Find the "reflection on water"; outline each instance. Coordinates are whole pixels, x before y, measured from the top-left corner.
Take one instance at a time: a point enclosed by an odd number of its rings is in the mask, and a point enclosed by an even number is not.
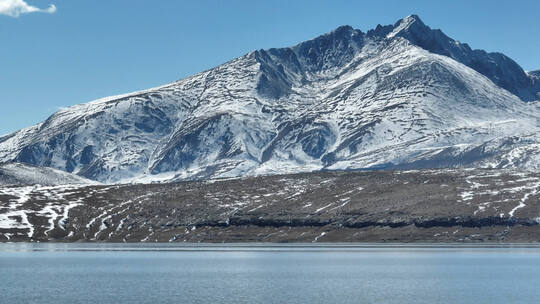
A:
[[[518,244],[508,245],[415,245],[340,244],[324,245],[298,244],[292,245],[243,244],[229,245],[121,244],[0,244],[0,303],[318,303],[533,303],[539,297],[540,250],[539,246]]]

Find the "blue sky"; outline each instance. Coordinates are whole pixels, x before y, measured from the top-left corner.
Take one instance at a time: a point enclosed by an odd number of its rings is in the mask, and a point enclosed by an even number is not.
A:
[[[481,1],[432,1],[424,0],[393,1],[287,0],[258,1],[250,0],[209,1],[129,0],[0,0],[0,55],[2,59],[0,67],[0,135],[40,122],[62,107],[85,102],[102,97],[148,88],[170,82],[213,67],[255,49],[293,45],[346,24],[365,31],[379,24],[390,24],[410,14],[418,14],[426,24],[434,28],[441,28],[446,34],[475,48],[502,52],[514,59],[526,70],[540,69],[540,1]],[[19,10],[7,10],[6,5],[17,6]]]

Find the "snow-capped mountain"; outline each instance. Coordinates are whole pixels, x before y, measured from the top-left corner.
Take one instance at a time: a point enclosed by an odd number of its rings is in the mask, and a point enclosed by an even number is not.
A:
[[[156,181],[225,177],[321,170],[379,168],[472,167],[502,167],[540,169],[540,102],[540,79],[537,72],[527,73],[509,58],[501,54],[475,50],[446,36],[439,30],[431,30],[414,14],[389,26],[380,26],[365,33],[347,26],[292,47],[255,51],[212,69],[158,88],[102,99],[61,110],[43,122],[0,139],[0,161],[15,161],[56,168],[101,182]]]
[[[487,77],[497,85],[513,93],[525,101],[535,101],[540,99],[540,79],[529,76],[519,65],[510,58],[500,53],[488,53],[483,50],[472,50],[468,44],[457,41],[447,36],[440,30],[433,30],[422,22],[419,17],[415,15],[411,15],[392,26],[379,26],[375,29],[368,32],[368,36],[375,36],[391,38],[397,36],[402,37],[408,40],[412,43],[434,53],[450,57],[457,61],[466,65]]]

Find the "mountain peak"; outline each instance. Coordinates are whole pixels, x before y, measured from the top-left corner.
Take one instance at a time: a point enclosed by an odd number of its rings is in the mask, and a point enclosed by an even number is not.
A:
[[[412,14],[399,20],[393,25],[386,25],[384,26],[379,24],[376,28],[368,31],[367,35],[371,37],[377,36],[383,38],[392,38],[396,36],[411,36],[405,33],[420,32],[425,33],[430,31],[431,29],[427,26],[423,22],[418,15]]]
[[[354,31],[354,28],[349,25],[343,25],[341,26],[340,26],[331,32],[330,33],[330,34],[334,34],[341,33],[350,32]]]
[[[540,169],[540,154],[537,148],[540,141],[540,108],[524,104],[510,91],[526,99],[539,98],[540,82],[533,71],[527,74],[514,62],[500,54],[475,50],[446,36],[442,31],[430,29],[414,14],[390,25],[380,26],[366,34],[349,26],[341,26],[328,33],[294,46],[256,51],[215,68],[158,88],[105,99],[58,112],[44,122],[0,139],[0,162],[22,162],[59,169],[103,182],[170,181],[286,173],[318,170],[361,169],[370,168],[389,169],[479,166]]]
[[[538,83],[538,72],[534,72],[525,73],[521,67],[511,59],[504,55],[499,53],[491,53],[481,50],[474,50],[470,48],[468,44],[460,42],[449,37],[439,29],[433,29],[423,23],[421,19],[416,15],[410,15],[398,21],[393,25],[378,25],[375,29],[368,31],[367,36],[388,39],[402,38],[407,40],[413,44],[433,53],[449,57],[468,66],[492,80],[497,85],[513,93],[525,101],[532,101],[537,100],[540,87]]]
[[[402,19],[395,23],[392,31],[386,35],[387,38],[391,38],[398,35],[408,35],[412,34],[421,35],[426,34],[424,33],[428,32],[432,29],[425,25],[418,15],[413,14],[406,17]]]
[[[311,41],[317,41],[326,40],[324,41],[333,40],[349,40],[352,38],[362,36],[365,34],[360,30],[356,29],[349,25],[343,25],[338,27],[332,31],[321,35],[311,40],[304,42],[300,43],[300,45],[305,43],[309,43]]]
[[[400,25],[405,26],[409,26],[416,23],[420,25],[421,25],[425,26],[424,22],[421,20],[419,16],[415,14],[412,14],[402,19],[397,21],[394,26],[397,27]]]
[[[412,14],[402,19],[401,21],[414,21],[421,22],[423,23],[419,16],[415,14]]]

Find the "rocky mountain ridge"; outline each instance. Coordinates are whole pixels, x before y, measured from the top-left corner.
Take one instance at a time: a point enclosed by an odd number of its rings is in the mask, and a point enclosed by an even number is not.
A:
[[[158,88],[107,98],[61,110],[42,123],[0,138],[0,162],[20,162],[58,169],[97,181],[109,183],[189,180],[327,170],[464,167],[509,168],[536,170],[540,168],[540,103],[534,101],[538,82],[535,72],[526,73],[505,55],[474,50],[423,24],[414,14],[390,26],[380,26],[366,33],[347,26],[292,47],[254,51],[215,68]]]
[[[391,37],[401,36],[414,44],[431,52],[449,57],[459,62],[464,64],[487,77],[497,85],[511,92],[526,101],[535,101],[540,99],[540,82],[535,78],[527,74],[515,61],[501,53],[489,53],[483,50],[473,49],[466,43],[462,43],[451,38],[446,35],[440,30],[431,28],[423,23],[417,15],[411,15],[391,26],[379,26],[375,29],[368,32],[368,36]]]

